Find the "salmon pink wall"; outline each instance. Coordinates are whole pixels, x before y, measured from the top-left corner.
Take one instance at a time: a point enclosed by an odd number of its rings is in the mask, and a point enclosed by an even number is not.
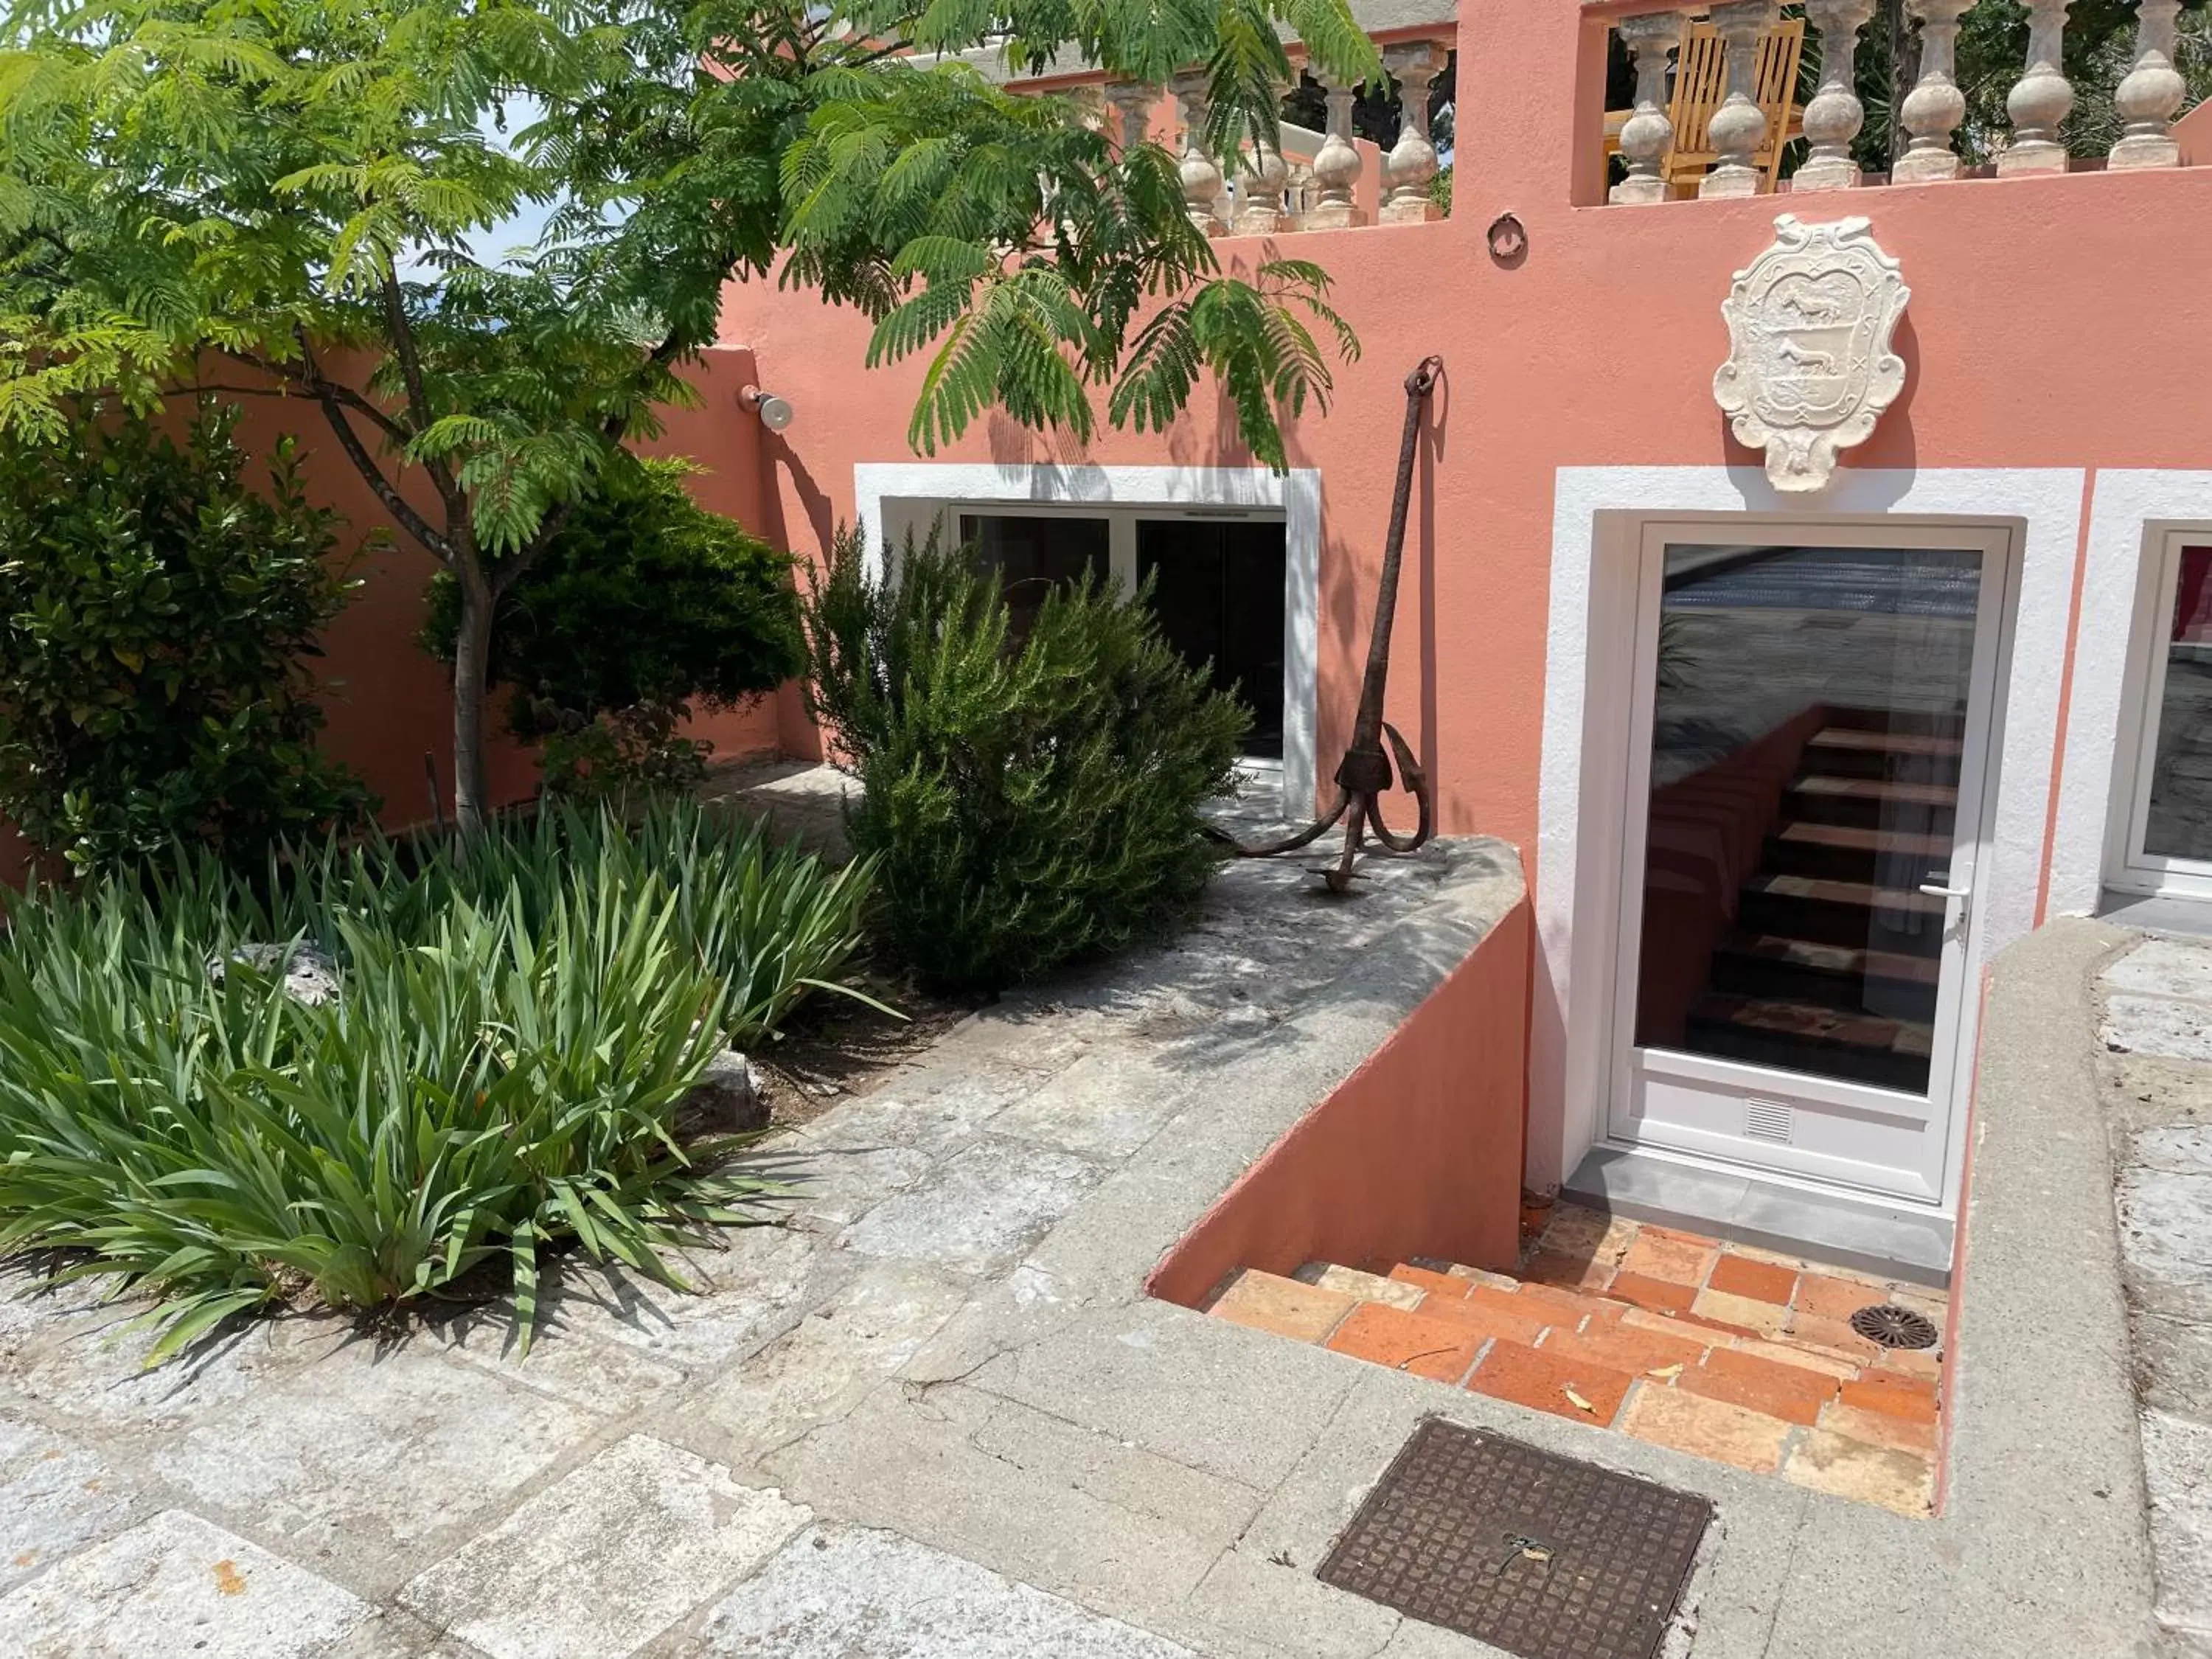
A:
[[[266,454],[286,432],[300,439],[309,497],[342,514],[340,554],[351,557],[361,586],[327,634],[317,673],[326,683],[325,748],[359,770],[384,800],[384,822],[394,828],[428,821],[431,811],[424,755],[434,764],[442,811],[451,815],[453,730],[449,681],[446,669],[414,645],[435,564],[429,556],[400,536],[361,476],[343,456],[317,405],[298,399],[243,395],[240,438],[250,453]],[[701,395],[697,408],[665,410],[665,434],[648,447],[656,453],[690,457],[703,469],[690,485],[697,500],[782,546],[789,542],[781,523],[763,523],[766,480],[758,420],[738,404],[738,391],[754,377],[751,353],[718,347],[690,373]],[[787,727],[800,744],[811,743],[793,687],[749,705],[694,720],[691,732],[713,742],[722,757],[783,752]],[[537,766],[532,753],[507,735],[495,692],[489,760],[494,796],[503,804],[525,799],[536,789]],[[0,824],[0,880],[21,880],[28,851],[10,829]],[[417,477],[408,493],[427,513],[435,503]],[[368,545],[378,529],[385,532],[381,547]]]
[[[1340,369],[1333,410],[1301,421],[1289,435],[1291,461],[1322,475],[1320,759],[1326,777],[1351,720],[1387,514],[1404,374],[1427,352],[1446,359],[1413,501],[1389,714],[1428,759],[1445,832],[1492,832],[1528,847],[1535,831],[1554,475],[1562,465],[1759,464],[1729,436],[1711,395],[1712,374],[1729,350],[1719,308],[1732,276],[1770,242],[1777,214],[1866,215],[1913,291],[1898,344],[1910,368],[1905,392],[1845,465],[1870,467],[2203,466],[2212,349],[2212,169],[1957,181],[1814,198],[1675,202],[1646,209],[1601,205],[1601,28],[1571,9],[1526,3],[1504,28],[1486,11],[1461,27],[1454,218],[1439,222],[1218,241],[1224,265],[1244,272],[1276,254],[1319,260],[1364,347],[1359,362]],[[728,290],[722,335],[752,348],[764,380],[795,404],[797,422],[767,445],[771,495],[765,514],[810,554],[854,511],[853,465],[913,459],[905,428],[925,362],[865,369],[866,319],[762,282]],[[1206,397],[1164,437],[1107,431],[1087,447],[987,418],[937,459],[967,462],[1225,465],[1249,464],[1220,404]],[[1528,252],[1509,264],[1489,257],[1484,227],[1509,210],[1526,226]]]
[[[1534,933],[1527,899],[1517,903],[1359,1069],[1303,1118],[1221,1197],[1150,1276],[1150,1293],[1185,1305],[1200,1306],[1229,1273],[1247,1267],[1286,1275],[1310,1260],[1380,1271],[1419,1255],[1504,1272],[1516,1260],[1525,1122],[1522,1061]]]

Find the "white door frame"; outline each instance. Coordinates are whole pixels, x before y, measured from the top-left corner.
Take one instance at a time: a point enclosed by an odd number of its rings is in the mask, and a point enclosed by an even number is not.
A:
[[[1999,665],[2015,563],[2013,529],[2002,525],[1885,521],[1878,523],[1763,520],[1739,514],[1723,521],[1647,517],[1640,525],[1631,710],[1625,748],[1613,991],[1606,1031],[1607,1116],[1600,1131],[1612,1144],[1688,1154],[1892,1200],[1933,1206],[1948,1189],[1954,1139],[1948,1134],[1928,1148],[1921,1168],[1912,1170],[1778,1145],[1753,1159],[1747,1142],[1670,1125],[1636,1137],[1625,1129],[1632,1091],[1642,1082],[1723,1091],[1780,1104],[1807,1104],[1861,1118],[1947,1126],[1964,1111],[1977,991],[1966,975],[1983,908],[1977,873],[1988,864]],[[1632,1042],[1638,988],[1650,767],[1663,557],[1667,546],[1711,539],[1715,528],[1724,529],[1729,544],[1826,546],[1840,550],[1930,547],[1981,555],[1953,858],[1944,878],[1968,894],[1948,906],[1943,926],[1957,942],[1946,945],[1925,1102],[1883,1088],[1685,1051],[1646,1054]]]
[[[976,507],[1110,513],[1144,508],[1166,516],[1213,508],[1280,515],[1285,525],[1283,809],[1292,818],[1310,811],[1317,795],[1318,605],[1322,494],[1318,469],[1295,469],[1279,476],[1262,468],[902,463],[857,463],[854,469],[856,522],[871,568],[878,568],[887,540],[901,540],[909,529],[921,534],[946,507]],[[1133,539],[1130,540],[1128,564],[1134,570]]]
[[[2130,797],[2142,663],[2155,647],[2139,626],[2166,532],[2173,527],[2203,532],[2212,526],[2212,471],[2159,469],[2100,469],[2095,472],[2084,542],[2080,611],[2052,848],[2049,907],[2051,914],[2090,914],[2097,908],[2118,819],[2124,819]]]
[[[2081,469],[1863,469],[1843,467],[1828,489],[1811,501],[1776,492],[1758,467],[1564,467],[1556,472],[1534,898],[1541,962],[1532,1008],[1528,1181],[1538,1187],[1561,1182],[1600,1138],[1607,1087],[1602,1036],[1611,1017],[1625,769],[1615,763],[1626,750],[1638,526],[1648,517],[1758,518],[1772,525],[1946,523],[1965,520],[2010,528],[2019,568],[2009,631],[1998,669],[1996,793],[1969,978],[1978,984],[1982,962],[2033,926],[2040,881],[2085,476]],[[1949,1188],[1939,1208],[1954,1206],[1966,1112],[1952,1115]]]

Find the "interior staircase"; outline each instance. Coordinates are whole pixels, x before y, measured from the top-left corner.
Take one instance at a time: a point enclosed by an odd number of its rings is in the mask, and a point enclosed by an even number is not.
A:
[[[1950,861],[1964,726],[1958,715],[1839,708],[1807,744],[1758,868],[1740,891],[1735,930],[1715,951],[1708,991],[1689,1011],[1686,1044],[1692,1051],[1920,1093],[1927,1085],[1947,901],[1918,890],[1921,883],[1942,879]]]

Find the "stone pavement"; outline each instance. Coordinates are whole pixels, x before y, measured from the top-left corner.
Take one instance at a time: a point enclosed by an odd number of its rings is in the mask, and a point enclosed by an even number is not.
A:
[[[1104,1659],[1275,1650],[1237,1635],[1244,1582],[1218,1564],[1296,1461],[1286,1449],[1254,1462],[1226,1425],[1196,1453],[1163,1456],[1060,1414],[1039,1376],[953,1383],[1014,1327],[1076,1321],[1106,1285],[1125,1304],[1166,1241],[1395,1023],[1395,1002],[1336,981],[1369,941],[1410,929],[1431,980],[1459,958],[1520,892],[1510,850],[1474,842],[1377,871],[1355,902],[1318,902],[1294,865],[1240,866],[1222,876],[1198,926],[1171,947],[991,1010],[951,1031],[918,1066],[765,1149],[768,1165],[805,1182],[787,1226],[740,1231],[690,1264],[707,1294],[693,1297],[570,1262],[549,1273],[548,1326],[526,1360],[507,1354],[503,1322],[483,1312],[382,1341],[331,1319],[287,1318],[151,1373],[127,1316],[70,1289],[0,1301],[0,1656],[252,1656],[253,1659],[578,1659],[586,1655],[1062,1655]],[[1263,1054],[1286,1085],[1261,1113],[1212,1093],[1224,1067]],[[1315,1433],[1350,1382],[1334,1376],[1291,1388],[1294,1413]],[[1109,1344],[1093,1380],[1143,1356],[1142,1322]],[[1188,1194],[1133,1255],[1129,1217]],[[1103,1599],[1141,1607],[1164,1635],[1085,1607]],[[896,1379],[927,1352],[939,1383]]]
[[[1668,1643],[1674,1659],[1892,1659],[1902,1641],[1946,1656],[2152,1656],[2156,1646],[2107,1150],[2096,1116],[2087,985],[2112,930],[2054,928],[2005,953],[1989,1000],[1947,1498],[1934,1520],[1903,1516],[1147,1299],[1145,1275],[1234,1179],[1376,1048],[1522,895],[1513,850],[1475,841],[1439,844],[1332,904],[1289,862],[1231,867],[1177,946],[994,1008],[951,1031],[913,1071],[832,1109],[775,1150],[782,1167],[814,1176],[787,1227],[744,1230],[696,1261],[696,1297],[573,1266],[547,1274],[550,1328],[520,1363],[482,1313],[383,1341],[325,1319],[265,1323],[190,1363],[141,1371],[144,1340],[70,1292],[0,1302],[0,1659],[1444,1659],[1492,1650],[1319,1583],[1314,1571],[1400,1446],[1431,1415],[1704,1494],[1717,1511]]]
[[[2160,1621],[2197,1651],[2212,1656],[2212,945],[2162,939],[2142,942],[2101,975],[2107,1115],[2112,1126],[2122,1261],[2134,1347]]]

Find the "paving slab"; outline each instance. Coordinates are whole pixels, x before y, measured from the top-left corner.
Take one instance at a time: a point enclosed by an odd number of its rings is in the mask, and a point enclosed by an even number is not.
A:
[[[736,1467],[756,1462],[815,1427],[838,1419],[908,1361],[968,1298],[969,1283],[923,1264],[890,1261],[867,1265],[836,1297],[821,1305],[778,1340],[709,1382],[688,1403],[683,1417],[702,1423],[718,1455]]]
[[[1146,1050],[1117,1046],[1098,1048],[1083,1055],[992,1119],[992,1131],[1103,1160],[1120,1162],[1142,1147],[1175,1112],[1195,1079],[1165,1057]]]
[[[2102,1035],[2106,1047],[2115,1052],[2155,1055],[2198,1063],[2212,1063],[2212,1008],[2195,1003],[2130,994],[2116,994],[2108,998]]]
[[[133,1485],[88,1449],[31,1423],[0,1417],[0,1592],[7,1591],[68,1554],[118,1529],[131,1508]]]
[[[2166,1412],[2148,1409],[2142,1415],[2146,1481],[2150,1498],[2149,1528],[2159,1567],[2157,1613],[2168,1628],[2212,1638],[2212,1426]]]
[[[1143,1302],[1087,1314],[1063,1328],[985,1364],[973,1377],[973,1386],[1045,1411],[1197,1469],[1268,1487],[1293,1469],[1360,1377],[1362,1363],[1161,1303]]]
[[[306,1659],[371,1617],[368,1605],[342,1589],[192,1515],[173,1509],[70,1559],[0,1599],[0,1656],[9,1659]]]
[[[843,1249],[860,1255],[934,1262],[957,1271],[978,1275],[996,1274],[1010,1267],[1048,1227],[1072,1208],[1103,1174],[1099,1165],[1077,1156],[1014,1140],[994,1140],[973,1146],[941,1165],[931,1180],[873,1208],[842,1237]]]
[[[1193,1659],[1191,1650],[953,1555],[886,1532],[845,1527],[812,1528],[791,1542],[764,1570],[717,1606],[706,1625],[699,1652],[714,1659]]]
[[[720,1249],[697,1249],[672,1255],[671,1265],[693,1288],[679,1291],[617,1266],[602,1267],[571,1258],[546,1276],[551,1290],[541,1290],[541,1312],[550,1331],[623,1344],[661,1362],[690,1370],[718,1370],[789,1327],[812,1298],[833,1292],[847,1268],[826,1252],[821,1241],[799,1230],[764,1224],[722,1232]]]
[[[491,1530],[409,1583],[399,1598],[406,1607],[495,1659],[623,1659],[773,1554],[811,1517],[775,1492],[741,1486],[723,1468],[652,1437],[632,1435],[531,1498]]]
[[[191,1430],[154,1456],[155,1472],[198,1499],[284,1543],[289,1552],[356,1583],[383,1587],[411,1572],[422,1547],[437,1536],[501,1508],[527,1482],[586,1438],[601,1420],[564,1401],[508,1384],[417,1344],[379,1355],[365,1343],[279,1385],[257,1392]]]

